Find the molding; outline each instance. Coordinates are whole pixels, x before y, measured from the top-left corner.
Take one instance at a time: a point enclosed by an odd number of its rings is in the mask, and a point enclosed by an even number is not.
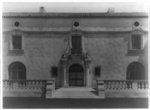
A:
[[[120,33],[125,32],[132,32],[134,31],[131,26],[131,28],[111,28],[95,27],[81,27],[80,29],[76,30],[75,33],[78,32],[93,33],[98,33],[96,32],[100,33],[103,32],[101,33],[105,32],[103,33],[107,32],[105,33],[113,32],[115,33],[122,32]],[[36,33],[40,33],[38,32],[43,33],[43,32],[46,33],[44,32],[50,33],[54,32],[59,33],[65,33],[74,32],[74,30],[71,29],[73,28],[62,27],[60,28],[20,28],[17,30],[23,32]],[[15,29],[3,29],[3,32],[11,32],[15,31]],[[142,32],[146,32],[147,34],[148,30],[149,29],[144,28],[142,30],[141,28]]]
[[[117,12],[113,13],[45,13],[47,12],[43,13],[25,13],[21,12],[23,13],[11,12],[6,12],[8,13],[3,13],[3,17],[6,18],[61,18],[59,17],[64,18],[86,18],[84,17],[89,18],[97,17],[104,18],[129,18],[140,17],[144,18],[142,17],[146,18],[145,17],[147,18],[148,17],[148,13],[142,12],[125,13],[121,13]]]

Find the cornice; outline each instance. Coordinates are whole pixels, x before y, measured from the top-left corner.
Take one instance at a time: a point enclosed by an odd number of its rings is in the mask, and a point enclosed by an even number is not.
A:
[[[93,18],[97,17],[104,18],[127,18],[142,17],[146,17],[146,18],[148,17],[148,13],[141,12],[127,13],[120,13],[116,12],[114,13],[22,13],[11,12],[7,13],[3,13],[3,18]]]

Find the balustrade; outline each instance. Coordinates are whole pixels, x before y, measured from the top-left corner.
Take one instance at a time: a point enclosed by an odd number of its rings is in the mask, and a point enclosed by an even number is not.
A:
[[[46,81],[47,80],[3,80],[3,87],[4,91],[6,89],[41,89],[45,87]]]
[[[148,89],[148,81],[144,80],[103,80],[104,81],[104,89],[107,90],[143,90]],[[102,81],[102,80],[98,80],[97,83],[98,86],[100,86],[98,82],[101,81]]]

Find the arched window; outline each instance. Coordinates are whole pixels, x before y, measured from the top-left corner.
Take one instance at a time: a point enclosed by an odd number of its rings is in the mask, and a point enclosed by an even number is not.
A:
[[[130,80],[144,80],[145,78],[145,72],[144,67],[141,63],[137,62],[133,62],[129,64],[127,68],[127,79]]]
[[[9,66],[9,79],[12,80],[25,79],[26,79],[26,69],[24,65],[25,64],[23,64],[20,62],[13,62],[15,63],[11,63]]]

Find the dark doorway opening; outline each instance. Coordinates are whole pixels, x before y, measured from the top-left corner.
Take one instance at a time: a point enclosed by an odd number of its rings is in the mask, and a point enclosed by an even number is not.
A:
[[[69,86],[84,86],[84,72],[82,66],[78,64],[73,64],[69,69]]]

